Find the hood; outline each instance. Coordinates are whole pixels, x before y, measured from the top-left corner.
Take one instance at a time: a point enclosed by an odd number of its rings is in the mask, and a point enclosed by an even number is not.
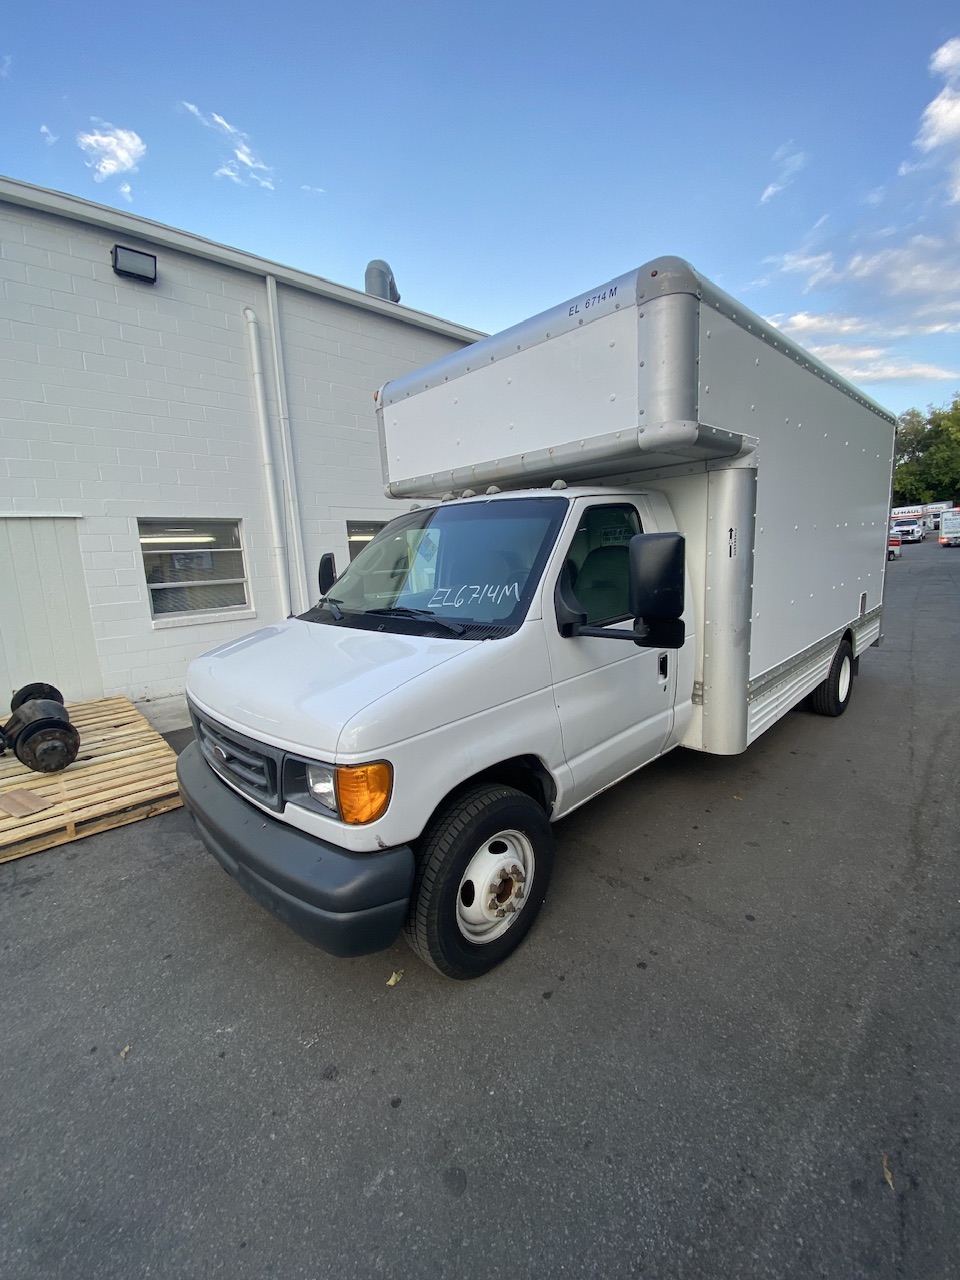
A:
[[[363,710],[404,685],[470,652],[481,642],[418,637],[348,629],[292,619],[234,640],[195,659],[187,671],[187,691],[192,700],[217,720],[253,738],[310,755],[334,756],[343,727]]]

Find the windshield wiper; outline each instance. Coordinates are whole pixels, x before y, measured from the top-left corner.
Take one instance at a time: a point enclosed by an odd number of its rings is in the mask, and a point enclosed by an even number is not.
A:
[[[338,607],[343,601],[332,597],[327,596],[319,598],[319,606],[328,606],[333,614],[335,620],[343,620],[345,616],[344,612]]]
[[[431,610],[395,606],[365,610],[366,614],[417,618],[430,622],[458,636],[464,635],[466,629],[464,625],[457,622],[439,617]]]

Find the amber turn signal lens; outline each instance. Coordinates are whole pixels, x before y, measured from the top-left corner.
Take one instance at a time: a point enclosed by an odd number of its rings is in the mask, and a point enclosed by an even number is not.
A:
[[[384,761],[373,764],[353,767],[341,766],[336,769],[336,789],[341,818],[347,823],[360,825],[374,821],[384,813],[389,802],[392,786],[392,766]]]

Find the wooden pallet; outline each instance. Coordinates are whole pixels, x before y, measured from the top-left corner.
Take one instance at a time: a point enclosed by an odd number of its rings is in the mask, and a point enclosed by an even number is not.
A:
[[[5,862],[177,808],[181,805],[176,782],[176,754],[127,699],[118,697],[68,705],[69,718],[81,736],[78,758],[62,772],[47,774],[29,771],[9,749],[0,759],[0,800],[5,792],[24,791],[51,806],[23,817],[13,817],[0,810],[0,863]]]

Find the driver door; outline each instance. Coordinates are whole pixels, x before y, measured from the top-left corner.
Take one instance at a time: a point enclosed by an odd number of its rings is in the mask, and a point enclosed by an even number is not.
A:
[[[673,727],[678,653],[665,650],[641,648],[629,641],[594,637],[561,637],[557,623],[549,614],[545,597],[544,620],[564,753],[574,782],[574,802],[578,804],[659,755]],[[621,502],[587,507],[566,549],[565,559],[555,565],[554,583],[562,570],[567,572],[590,625],[632,630],[634,621],[629,612],[628,544],[631,537],[643,531],[637,506]]]

